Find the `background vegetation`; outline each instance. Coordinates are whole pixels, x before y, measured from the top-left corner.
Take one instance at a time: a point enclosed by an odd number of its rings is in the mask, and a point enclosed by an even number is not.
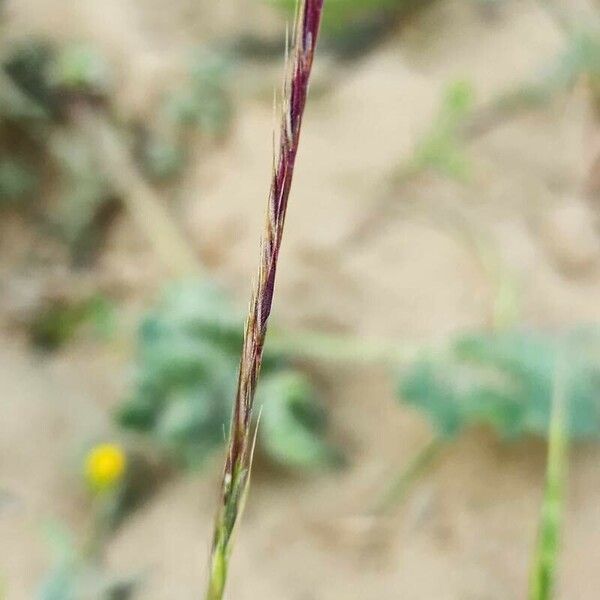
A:
[[[595,2],[328,0],[281,262],[279,285],[257,398],[259,412],[253,492],[232,568],[231,598],[521,598],[596,598],[600,412],[600,240],[597,227],[599,180],[600,12]],[[286,25],[294,4],[283,0],[212,3],[95,2],[71,6],[49,0],[0,4],[0,379],[2,386],[0,433],[0,597],[57,600],[194,597],[202,587],[226,429],[233,401],[247,299],[269,177],[273,92],[280,84]]]

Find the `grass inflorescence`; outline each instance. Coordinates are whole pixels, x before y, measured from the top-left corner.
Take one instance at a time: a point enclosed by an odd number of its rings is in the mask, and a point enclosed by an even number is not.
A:
[[[244,498],[247,491],[252,460],[254,434],[252,424],[252,416],[256,387],[261,366],[264,345],[273,298],[277,265],[296,156],[299,142],[303,114],[308,92],[309,81],[321,19],[323,0],[301,0],[296,15],[293,54],[287,66],[289,70],[283,89],[283,107],[279,136],[279,149],[275,158],[264,231],[262,236],[259,269],[251,300],[246,324],[228,446],[212,543],[209,578],[206,600],[219,600],[223,597],[226,581],[233,534],[242,512]]]

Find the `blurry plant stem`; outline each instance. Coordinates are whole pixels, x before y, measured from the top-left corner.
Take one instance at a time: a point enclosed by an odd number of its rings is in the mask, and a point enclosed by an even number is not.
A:
[[[492,289],[489,319],[489,326],[495,331],[505,330],[515,325],[519,320],[520,311],[519,300],[519,287],[514,275],[504,262],[499,249],[492,239],[492,235],[471,221],[462,207],[440,204],[434,216],[440,227],[450,230],[476,256],[484,276]]]
[[[495,245],[469,222],[465,214],[460,210],[441,206],[435,216],[442,227],[451,229],[476,255],[486,277],[492,286],[493,292],[490,323],[492,330],[501,331],[513,326],[518,322],[519,314],[518,288],[512,273],[506,268]],[[440,436],[436,436],[423,447],[399,473],[378,501],[373,510],[374,515],[382,515],[400,503],[405,497],[411,485],[422,475],[439,453],[446,442]],[[390,351],[390,358],[395,360],[397,364],[413,361],[422,349],[412,346],[397,347],[398,354],[394,355]],[[382,353],[388,351],[384,344],[381,349]]]
[[[164,205],[160,197],[146,181],[134,164],[126,144],[118,130],[97,110],[87,105],[78,105],[73,111],[74,122],[89,139],[92,147],[96,149],[97,161],[121,199],[133,221],[152,246],[166,267],[177,277],[186,277],[200,272],[200,264],[185,236],[176,224],[174,219]]]
[[[0,98],[6,106],[19,106],[19,116],[34,120],[39,120],[47,118],[47,114],[45,110],[20,89],[14,82],[12,78],[8,76],[4,68],[0,68]],[[0,60],[6,57],[0,56]]]
[[[557,360],[548,443],[545,487],[541,509],[537,543],[530,575],[528,600],[550,600],[553,594],[560,540],[560,535],[568,466],[568,434],[566,428],[566,414],[565,372],[560,355]]]
[[[109,537],[112,529],[111,509],[115,499],[105,494],[95,494],[93,501],[83,543],[82,554],[86,559],[96,563],[101,561],[104,548]]]
[[[415,454],[408,464],[393,479],[387,488],[380,496],[370,512],[374,516],[383,516],[398,505],[404,500],[409,489],[416,480],[423,475],[446,444],[445,440],[440,436],[435,436]]]

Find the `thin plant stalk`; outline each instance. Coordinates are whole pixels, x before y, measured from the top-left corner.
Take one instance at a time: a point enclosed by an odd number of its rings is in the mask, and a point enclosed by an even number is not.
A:
[[[530,576],[528,600],[550,600],[553,596],[558,556],[560,545],[560,533],[564,504],[568,462],[568,436],[566,428],[566,407],[564,370],[559,360],[557,370],[549,432],[545,487],[541,510],[537,544]]]
[[[445,440],[440,436],[434,436],[431,440],[426,443],[409,462],[400,473],[395,476],[385,491],[378,499],[372,509],[371,514],[375,516],[382,516],[388,513],[402,502],[412,485],[417,480],[426,472],[445,445]]]
[[[252,424],[254,397],[262,360],[263,350],[274,292],[277,265],[295,162],[298,148],[303,114],[308,92],[309,82],[322,14],[323,0],[300,0],[296,15],[293,55],[285,64],[288,70],[283,89],[283,105],[279,136],[279,149],[274,159],[272,180],[268,200],[265,227],[262,237],[258,275],[250,303],[240,363],[237,389],[230,429],[228,446],[217,513],[214,526],[206,600],[221,600],[225,589],[234,531],[240,519],[249,481],[255,435]]]

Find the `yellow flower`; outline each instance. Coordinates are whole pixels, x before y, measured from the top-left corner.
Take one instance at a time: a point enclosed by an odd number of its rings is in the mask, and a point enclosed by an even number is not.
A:
[[[85,475],[88,482],[92,488],[100,491],[112,488],[118,484],[122,478],[126,467],[126,458],[125,453],[119,445],[110,443],[105,443],[93,447],[88,453],[85,460]]]

